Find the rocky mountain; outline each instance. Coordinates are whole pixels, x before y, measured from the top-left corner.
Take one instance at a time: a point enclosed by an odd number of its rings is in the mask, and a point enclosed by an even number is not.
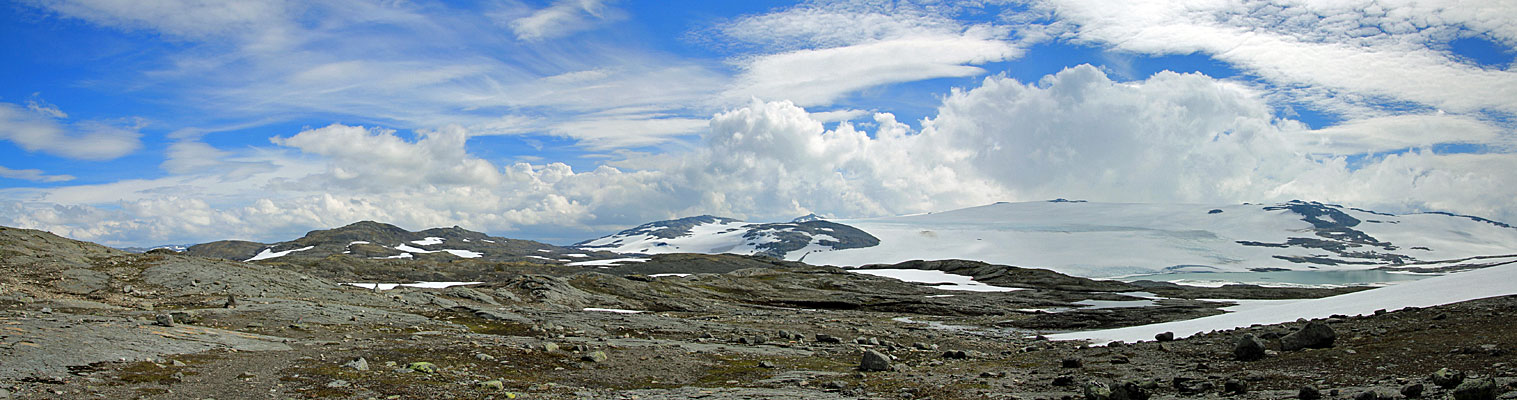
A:
[[[147,247],[123,247],[117,249],[133,253],[145,253],[154,250],[166,250],[176,252],[183,252],[192,245],[188,244],[172,244],[168,245],[162,245]]]
[[[786,259],[797,253],[796,260],[811,252],[871,247],[879,244],[879,239],[853,227],[820,219],[813,214],[788,223],[749,223],[729,218],[716,217],[708,215],[648,223],[604,237],[575,244],[576,248],[626,253],[650,254],[673,253],[724,253],[768,256]]]
[[[1517,228],[1484,218],[1444,213],[1393,214],[1316,202],[1295,201],[1277,204],[1210,205],[1101,203],[1061,199],[1047,202],[1002,203],[945,212],[882,218],[817,220],[772,224],[756,224],[709,216],[655,222],[577,245],[581,248],[645,254],[677,252],[757,254],[816,264],[851,266],[898,263],[913,260],[959,259],[1043,268],[1080,276],[1097,277],[1174,272],[1223,272],[1295,270],[1357,270],[1381,268],[1421,271],[1477,268],[1517,260]]]
[[[323,259],[337,254],[354,258],[403,260],[414,259],[440,261],[471,259],[481,261],[517,261],[560,264],[620,257],[612,253],[579,250],[533,241],[495,237],[458,227],[430,229],[414,232],[392,225],[370,221],[364,221],[333,229],[312,231],[300,238],[278,243],[261,243],[245,241],[227,240],[194,245],[185,250],[186,254],[242,261]]]

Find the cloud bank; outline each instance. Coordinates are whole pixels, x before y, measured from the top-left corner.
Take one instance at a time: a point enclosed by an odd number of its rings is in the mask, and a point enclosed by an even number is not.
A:
[[[406,134],[381,128],[333,125],[272,138],[278,154],[244,154],[244,163],[260,156],[269,167],[264,173],[208,177],[246,186],[261,195],[232,206],[215,205],[217,196],[196,195],[182,180],[167,180],[129,189],[142,195],[109,207],[51,205],[68,193],[43,190],[32,200],[4,204],[3,224],[47,229],[80,238],[115,243],[177,242],[210,236],[273,240],[363,219],[387,221],[413,228],[458,225],[496,232],[532,232],[569,241],[656,219],[706,213],[756,219],[784,219],[808,213],[854,216],[876,216],[942,210],[1001,201],[1042,200],[1062,196],[1096,201],[1222,203],[1307,199],[1340,202],[1392,211],[1454,210],[1512,220],[1508,202],[1517,192],[1517,162],[1504,154],[1441,154],[1422,150],[1367,157],[1352,166],[1344,155],[1323,155],[1313,137],[1350,135],[1355,126],[1314,131],[1297,122],[1278,118],[1262,94],[1246,85],[1195,74],[1160,73],[1141,81],[1115,82],[1094,66],[1078,66],[1030,83],[998,76],[944,98],[936,116],[914,129],[881,112],[866,124],[838,123],[833,129],[793,102],[755,100],[711,117],[698,147],[685,152],[648,156],[630,171],[608,166],[578,172],[563,164],[498,163],[469,154],[464,128],[454,127]]]

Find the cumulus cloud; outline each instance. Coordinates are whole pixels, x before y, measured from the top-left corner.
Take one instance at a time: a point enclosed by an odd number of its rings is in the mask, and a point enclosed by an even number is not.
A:
[[[529,15],[510,20],[509,25],[519,40],[534,41],[562,37],[580,31],[591,29],[598,23],[621,18],[621,12],[607,5],[607,0],[559,0],[550,6],[533,12]]]
[[[781,220],[808,213],[861,217],[943,210],[1002,201],[1030,201],[1060,197],[1119,202],[1238,203],[1305,199],[1338,202],[1388,211],[1450,210],[1508,220],[1517,218],[1509,203],[1517,191],[1517,166],[1509,154],[1440,154],[1426,149],[1371,155],[1351,164],[1343,151],[1375,150],[1375,122],[1315,132],[1299,122],[1278,118],[1263,93],[1247,85],[1196,74],[1160,73],[1140,81],[1116,82],[1096,68],[1081,65],[1030,83],[996,75],[945,97],[935,116],[914,129],[883,112],[871,115],[867,130],[845,121],[828,130],[823,119],[792,102],[754,100],[711,117],[698,147],[685,153],[655,155],[623,164],[637,166],[627,170],[606,166],[579,172],[564,164],[499,164],[470,155],[463,127],[404,133],[379,128],[333,125],[271,139],[287,153],[270,159],[282,172],[254,175],[232,184],[256,188],[256,199],[198,194],[214,177],[189,178],[94,188],[92,200],[69,188],[49,189],[28,202],[0,190],[0,223],[47,229],[84,239],[137,244],[231,238],[284,240],[308,231],[372,218],[414,229],[456,225],[503,234],[526,232],[567,243],[652,220],[708,213],[760,220]],[[1443,130],[1490,130],[1475,120],[1420,115],[1417,120]],[[1453,132],[1425,137],[1388,131],[1405,143],[1427,143],[1486,132]]]
[[[45,153],[68,158],[87,160],[110,160],[132,153],[141,147],[140,136],[136,126],[121,126],[99,121],[82,121],[67,123],[62,119],[68,115],[52,106],[40,106],[33,101],[26,109],[14,103],[0,103],[0,139],[8,140],[27,151]]]
[[[50,175],[41,170],[35,169],[11,169],[0,165],[0,177],[38,182],[45,182],[49,183],[56,182],[62,182],[74,180],[74,176],[64,174],[54,175]]]

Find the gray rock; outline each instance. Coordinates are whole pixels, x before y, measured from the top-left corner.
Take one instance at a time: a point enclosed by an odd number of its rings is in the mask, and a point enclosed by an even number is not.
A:
[[[891,362],[889,356],[874,350],[865,350],[862,355],[860,364],[858,368],[861,371],[871,372],[872,371],[888,371],[891,367]]]
[[[550,342],[546,342],[541,345],[544,352],[553,352],[558,351],[560,347],[556,343]]]
[[[1372,400],[1387,399],[1390,397],[1383,396],[1377,391],[1372,389],[1362,392],[1352,398],[1355,400]]]
[[[1248,392],[1247,384],[1243,380],[1237,379],[1229,379],[1224,382],[1223,389],[1224,393],[1243,394]]]
[[[1238,340],[1234,347],[1233,352],[1235,359],[1243,361],[1252,361],[1264,358],[1266,349],[1262,341],[1258,339],[1251,334],[1244,334]]]
[[[1300,330],[1287,335],[1281,338],[1282,349],[1286,351],[1293,351],[1305,348],[1328,348],[1332,347],[1336,338],[1336,334],[1332,328],[1325,323],[1317,322],[1310,322],[1305,327]]]
[[[1431,374],[1429,378],[1431,382],[1440,387],[1446,389],[1453,389],[1462,383],[1465,379],[1465,375],[1462,371],[1454,370],[1447,368],[1443,368]]]
[[[771,368],[775,368],[776,366],[775,364],[769,361],[760,361],[758,364],[759,367],[768,369]]]
[[[1456,387],[1453,392],[1453,400],[1496,400],[1498,393],[1497,386],[1494,380],[1490,378],[1478,379],[1467,380]]]
[[[365,371],[369,370],[369,366],[367,360],[362,357],[356,359],[342,365],[342,367],[346,368],[350,368],[359,371]]]
[[[1077,358],[1066,358],[1061,360],[1061,368],[1082,368],[1083,364],[1082,360]]]
[[[815,340],[820,343],[824,343],[841,344],[843,339],[825,334],[815,334]]]
[[[1417,398],[1421,397],[1425,389],[1425,385],[1421,383],[1416,383],[1404,386],[1400,391],[1403,396],[1409,398]]]
[[[1175,340],[1175,334],[1172,332],[1164,332],[1155,335],[1155,339],[1160,342],[1167,342]]]
[[[595,351],[581,357],[581,360],[591,362],[598,363],[605,362],[608,358],[604,351]]]
[[[171,327],[175,326],[175,322],[174,317],[170,314],[159,314],[155,316],[155,320],[156,324],[162,326],[167,327]]]
[[[1320,391],[1314,387],[1310,386],[1304,386],[1299,390],[1298,395],[1298,399],[1303,400],[1317,400],[1322,398]]]
[[[335,380],[326,384],[325,387],[330,388],[341,388],[350,386],[350,383],[344,380]]]

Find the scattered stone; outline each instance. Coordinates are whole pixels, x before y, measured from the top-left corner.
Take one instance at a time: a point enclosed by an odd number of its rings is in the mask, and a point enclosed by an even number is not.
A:
[[[1432,383],[1444,389],[1452,389],[1458,386],[1464,381],[1466,376],[1462,371],[1454,370],[1447,368],[1442,368],[1432,374],[1429,378]]]
[[[891,362],[889,356],[874,350],[865,350],[862,355],[858,369],[865,372],[880,371],[888,371],[891,367]]]
[[[1163,332],[1155,335],[1155,339],[1160,342],[1167,342],[1175,340],[1175,334],[1172,332]]]
[[[769,369],[776,368],[775,364],[769,361],[760,361],[758,364],[759,367]]]
[[[1248,391],[1246,383],[1242,380],[1234,378],[1224,382],[1223,389],[1223,393],[1244,394]]]
[[[1424,384],[1420,383],[1415,383],[1408,385],[1404,386],[1400,391],[1403,396],[1409,398],[1420,398],[1425,389]]]
[[[170,364],[175,367],[183,367],[187,366],[187,364],[181,361],[177,360],[172,360]]]
[[[1453,400],[1495,400],[1498,394],[1496,382],[1490,378],[1467,380],[1457,386],[1453,392]]]
[[[1317,400],[1323,398],[1319,390],[1312,386],[1303,386],[1299,391],[1297,397],[1301,400]]]
[[[560,348],[556,343],[550,342],[545,342],[542,346],[543,351],[548,352],[554,352],[559,350]]]
[[[1062,387],[1073,386],[1075,382],[1074,377],[1066,375],[1062,375],[1053,379],[1051,385],[1058,387]]]
[[[359,371],[369,371],[369,366],[367,361],[364,357],[360,357],[342,365],[342,367],[351,369]]]
[[[1360,393],[1352,398],[1355,400],[1378,400],[1386,397],[1381,396],[1377,391],[1373,390],[1369,390]]]
[[[497,391],[504,390],[504,385],[503,381],[499,380],[489,380],[487,381],[479,382],[476,384],[478,388],[489,390]]]
[[[825,334],[815,334],[815,340],[820,343],[824,343],[841,344],[843,339],[836,337]]]
[[[943,353],[942,356],[943,358],[954,359],[966,359],[970,358],[968,353],[962,350],[951,350]]]
[[[406,369],[413,371],[431,374],[431,373],[435,373],[438,371],[438,367],[434,364],[429,362],[413,362],[407,365]]]
[[[1149,398],[1148,392],[1137,383],[1131,381],[1110,385],[1099,382],[1093,381],[1085,385],[1083,392],[1086,400],[1145,400]]]
[[[922,342],[916,342],[912,345],[914,349],[926,351],[936,350],[938,346],[936,345],[930,345],[926,343]]]
[[[1172,385],[1181,395],[1193,395],[1212,392],[1216,386],[1208,380],[1185,377],[1175,377],[1172,381]]]
[[[597,363],[605,362],[608,357],[604,351],[595,351],[581,357],[582,361]]]
[[[490,355],[483,353],[477,353],[473,356],[477,359],[481,361],[494,361],[496,358]]]
[[[1262,341],[1258,339],[1251,334],[1244,334],[1238,340],[1234,348],[1233,353],[1235,359],[1242,361],[1252,361],[1264,358],[1266,349]]]
[[[171,327],[175,326],[175,320],[171,314],[157,314],[155,317],[155,321],[157,325],[165,327]]]
[[[1282,349],[1286,351],[1293,351],[1305,348],[1328,348],[1332,347],[1337,336],[1333,329],[1326,324],[1319,322],[1310,322],[1302,329],[1281,338]]]
[[[343,380],[335,380],[327,383],[324,387],[331,388],[341,388],[350,386],[350,382]]]
[[[1061,368],[1082,368],[1083,364],[1082,360],[1077,358],[1066,358],[1061,360]]]

